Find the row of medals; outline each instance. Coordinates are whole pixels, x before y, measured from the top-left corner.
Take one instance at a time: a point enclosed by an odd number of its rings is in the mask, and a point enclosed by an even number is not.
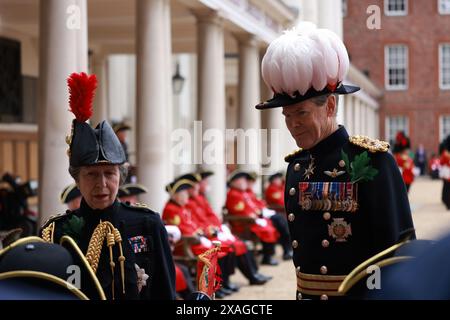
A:
[[[300,204],[303,210],[312,210],[335,211],[354,212],[358,209],[358,205],[357,201],[353,200],[352,198],[348,198],[343,200],[331,200],[327,198],[323,199],[313,199],[312,200],[310,196],[306,196],[301,200]]]

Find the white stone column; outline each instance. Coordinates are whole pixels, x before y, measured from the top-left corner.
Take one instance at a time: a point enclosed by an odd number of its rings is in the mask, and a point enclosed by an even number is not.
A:
[[[349,95],[345,95],[347,96],[344,96],[345,102],[344,109],[345,107],[345,126],[347,130],[350,135],[354,133],[354,120],[353,122],[354,116],[353,112],[354,108],[354,102],[355,98]]]
[[[257,46],[257,41],[252,35],[244,34],[235,35],[238,41],[239,51],[239,57],[238,108],[238,129],[245,130],[237,136],[237,150],[238,168],[249,172],[254,171],[259,175],[261,170],[260,162],[261,158],[260,138],[259,136],[261,125],[261,114],[254,106],[260,102],[260,69],[259,50]],[[260,191],[260,180],[258,180],[255,186],[256,191]]]
[[[206,170],[212,170],[215,174],[210,178],[211,190],[211,204],[216,212],[221,212],[221,208],[225,204],[226,190],[225,140],[225,124],[226,120],[225,107],[225,79],[224,38],[223,23],[222,19],[212,12],[196,12],[197,19],[198,43],[198,111],[199,119],[202,123],[203,133],[203,157],[201,167]],[[208,134],[204,135],[206,130],[208,130]]]
[[[94,52],[92,59],[92,67],[93,73],[97,75],[98,85],[94,100],[93,115],[91,118],[91,125],[94,127],[103,120],[109,120],[107,107],[108,105],[107,99],[108,95],[107,59],[103,54]]]
[[[72,181],[68,172],[69,161],[66,153],[68,146],[65,142],[65,138],[70,132],[71,121],[74,117],[68,110],[68,95],[67,79],[71,73],[76,72],[87,71],[87,25],[86,0],[48,0],[40,2],[39,21],[40,25],[39,42],[40,51],[39,64],[39,105],[40,109],[38,122],[39,132],[39,203],[40,222],[44,222],[49,216],[62,211],[64,207],[59,200],[59,195],[63,188]]]
[[[341,0],[335,1],[337,0],[319,0],[315,1],[318,5],[318,27],[327,29],[331,30],[337,34],[341,38],[343,37],[342,2]]]
[[[361,133],[361,115],[360,117],[361,109],[361,101],[357,98],[355,96],[354,103],[354,111],[353,109],[354,115],[354,134],[360,135]]]
[[[166,42],[171,40],[171,36],[168,32],[166,20],[170,18],[166,13],[170,5],[170,0],[136,0],[136,10],[137,16],[136,29],[137,68],[136,73],[137,81],[136,85],[137,91],[137,154],[138,182],[146,186],[150,190],[140,199],[156,211],[161,211],[167,198],[164,186],[171,181],[170,171],[171,161],[169,153],[170,146],[167,142],[170,135],[170,121],[168,112],[169,102],[167,83],[167,73],[171,73],[166,59],[172,55]]]

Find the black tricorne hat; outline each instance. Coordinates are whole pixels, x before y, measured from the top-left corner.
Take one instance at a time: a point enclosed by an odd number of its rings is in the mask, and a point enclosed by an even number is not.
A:
[[[131,128],[130,124],[129,126],[125,121],[119,121],[121,122],[116,122],[112,124],[113,129],[116,133],[120,131],[126,130],[130,130]]]
[[[202,180],[208,178],[210,176],[214,175],[214,172],[212,171],[201,171],[197,174],[200,174]]]
[[[189,189],[194,187],[194,182],[190,181],[192,180],[184,179],[176,179],[176,180],[167,185],[165,189],[170,195],[174,195],[174,194],[183,190]]]
[[[92,102],[97,84],[96,76],[83,73],[72,73],[68,79],[69,90],[70,94],[70,111],[73,112],[76,118],[72,123],[72,130],[71,135],[67,137],[66,141],[70,147],[69,151],[70,165],[76,167],[99,164],[103,163],[110,164],[121,164],[126,162],[125,154],[120,142],[115,133],[107,121],[101,121],[94,130],[86,121],[92,116]]]
[[[61,203],[67,204],[67,203],[76,198],[81,196],[81,193],[76,184],[71,184],[65,188],[64,189],[61,193],[60,197]]]
[[[184,174],[176,178],[176,180],[188,180],[194,183],[197,183],[201,181],[202,179],[201,174],[197,173],[186,173],[188,174]]]
[[[283,173],[279,172],[277,172],[269,176],[268,181],[271,182],[275,179],[278,178],[283,178]]]
[[[235,180],[240,178],[244,178],[247,180],[254,180],[253,176],[248,172],[239,170],[234,170],[228,177],[227,184],[229,185]]]
[[[148,189],[142,185],[141,184],[133,183],[128,183],[130,184],[125,184],[119,187],[118,197],[137,195],[148,192]]]

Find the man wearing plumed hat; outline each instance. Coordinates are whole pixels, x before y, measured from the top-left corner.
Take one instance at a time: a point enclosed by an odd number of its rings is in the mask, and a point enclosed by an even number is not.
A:
[[[357,92],[359,87],[342,84],[350,66],[348,54],[344,45],[337,35],[327,29],[317,29],[313,24],[306,24],[285,32],[270,44],[262,61],[262,75],[265,82],[274,92],[273,98],[257,105],[256,109],[281,108],[286,124],[299,149],[284,158],[288,164],[284,197],[293,250],[293,261],[297,278],[297,299],[359,298],[362,294],[357,291],[345,296],[338,290],[341,283],[351,271],[361,263],[383,250],[406,239],[415,238],[415,234],[406,190],[395,161],[388,151],[388,143],[363,136],[349,136],[344,126],[338,124],[336,118],[339,95]]]

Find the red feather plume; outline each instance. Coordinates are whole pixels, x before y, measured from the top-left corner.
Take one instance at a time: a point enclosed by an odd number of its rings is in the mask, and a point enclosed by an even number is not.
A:
[[[69,102],[70,110],[75,116],[77,121],[84,122],[92,116],[93,112],[93,100],[97,86],[97,79],[95,74],[89,75],[83,72],[79,73],[72,73],[67,80],[69,88]]]

